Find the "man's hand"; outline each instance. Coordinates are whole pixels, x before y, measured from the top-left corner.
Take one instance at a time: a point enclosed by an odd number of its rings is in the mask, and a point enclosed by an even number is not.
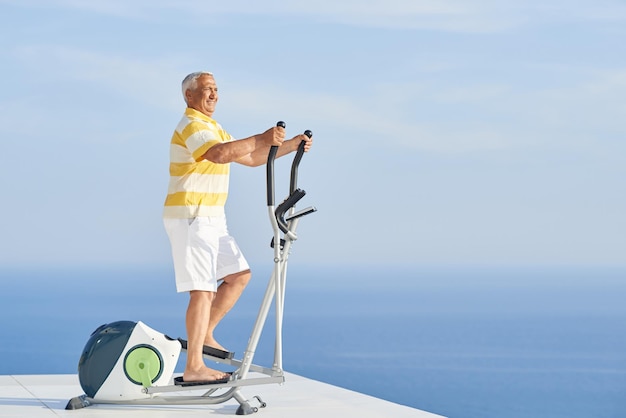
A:
[[[309,151],[312,145],[313,139],[314,138],[308,136],[304,134],[299,134],[291,139],[290,141],[292,141],[296,144],[296,148],[303,140],[305,144],[304,147],[304,151],[307,152]]]
[[[283,144],[285,136],[285,129],[281,127],[276,126],[269,129],[262,134],[262,138],[265,145],[270,146],[280,146]]]

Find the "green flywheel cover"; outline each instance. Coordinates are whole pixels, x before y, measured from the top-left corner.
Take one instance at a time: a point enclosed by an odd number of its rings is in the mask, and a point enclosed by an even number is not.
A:
[[[138,385],[149,387],[161,376],[163,369],[163,361],[159,352],[149,345],[139,345],[130,349],[127,353],[124,362],[124,371],[129,380]]]

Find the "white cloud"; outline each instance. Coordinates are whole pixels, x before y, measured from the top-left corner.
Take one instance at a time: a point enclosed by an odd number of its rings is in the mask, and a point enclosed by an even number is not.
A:
[[[349,139],[373,142],[385,137],[388,143],[412,149],[449,152],[552,147],[563,145],[570,147],[584,147],[602,140],[609,134],[625,135],[622,122],[626,117],[626,70],[595,70],[587,69],[566,85],[558,88],[518,86],[501,82],[470,82],[454,85],[442,81],[432,84],[405,81],[377,83],[366,92],[344,96],[325,90],[307,91],[305,100],[303,93],[271,82],[246,84],[245,79],[227,88],[228,96],[222,99],[218,115],[246,115],[252,126],[273,119],[278,109],[285,110],[290,121],[305,117],[309,126],[322,126],[341,132]],[[43,75],[53,82],[75,80],[104,86],[148,109],[162,109],[178,113],[182,106],[178,88],[182,72],[173,63],[188,61],[168,58],[141,58],[67,47],[42,45],[17,48],[16,57],[27,67],[36,71],[42,62],[47,62],[47,70]],[[435,108],[437,119],[426,119],[419,114],[420,107]],[[11,113],[11,120],[18,120],[22,111],[16,110]],[[269,97],[274,105],[260,107]],[[27,104],[19,104],[13,109],[23,109]],[[546,69],[558,75],[558,68]],[[48,126],[59,124],[51,121]]]
[[[312,125],[332,127],[357,141],[373,143],[384,137],[387,144],[395,144],[405,148],[443,152],[459,152],[489,150],[554,149],[561,147],[572,150],[594,149],[604,142],[611,142],[616,135],[626,136],[626,129],[622,122],[626,117],[626,71],[598,71],[562,87],[526,86],[509,85],[501,83],[451,86],[414,83],[386,83],[366,97],[343,97],[327,92],[309,93],[305,101],[299,93],[282,89],[278,86],[241,86],[229,88],[229,100],[237,104],[238,108],[229,110],[233,114],[256,114],[260,117],[265,110],[267,119],[275,109],[258,109],[257,104],[270,97],[293,115],[306,115]],[[418,113],[421,107],[431,108],[436,106],[437,119],[424,118]]]
[[[485,124],[469,127],[455,124],[453,115],[449,120],[451,124],[442,124],[421,122],[411,118],[408,107],[416,97],[410,95],[410,90],[405,85],[398,85],[393,91],[403,91],[405,100],[393,102],[386,101],[384,97],[369,97],[365,100],[357,97],[343,97],[325,93],[310,93],[304,101],[301,94],[271,86],[246,88],[241,86],[237,89],[229,89],[229,102],[236,103],[237,109],[227,109],[226,113],[239,114],[254,114],[260,118],[270,119],[275,110],[271,108],[259,109],[258,104],[270,97],[284,109],[288,109],[289,116],[306,115],[307,122],[312,126],[324,126],[328,131],[342,134],[344,146],[349,146],[355,142],[373,144],[383,138],[386,144],[411,149],[427,150],[441,152],[455,152],[500,149],[510,147],[509,135]],[[373,108],[371,103],[380,103],[384,105],[380,108]],[[383,96],[389,94],[389,85],[384,90]]]
[[[304,0],[287,2],[276,0],[231,0],[227,2],[215,0],[200,1],[196,0],[137,0],[130,2],[126,0],[89,1],[77,0],[0,0],[0,3],[11,4],[33,8],[67,8],[131,19],[147,20],[158,19],[171,19],[173,13],[186,13],[186,19],[200,19],[206,23],[218,15],[255,15],[292,17],[305,20],[375,28],[408,29],[420,29],[457,32],[498,32],[526,25],[560,22],[601,21],[626,21],[626,5],[616,0],[601,0],[596,2],[559,0],[548,3],[538,0],[525,1],[474,0],[470,2],[458,0],[322,0],[314,1]]]
[[[172,57],[148,58],[144,57],[138,58],[57,45],[32,45],[17,47],[14,53],[24,66],[32,71],[38,71],[42,62],[46,62],[46,72],[37,74],[41,77],[49,77],[51,81],[56,82],[67,80],[75,82],[94,82],[101,87],[105,86],[119,92],[124,96],[133,98],[152,107],[163,108],[179,108],[181,103],[180,95],[174,97],[171,93],[178,90],[182,72],[174,63],[180,62]]]

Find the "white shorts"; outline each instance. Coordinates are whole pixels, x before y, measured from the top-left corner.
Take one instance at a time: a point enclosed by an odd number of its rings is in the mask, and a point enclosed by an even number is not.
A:
[[[248,270],[249,266],[233,237],[228,234],[225,216],[216,217],[200,217],[188,219],[164,218],[164,225],[170,240],[172,250],[177,292],[186,292],[194,290],[217,292],[218,281],[231,274]]]

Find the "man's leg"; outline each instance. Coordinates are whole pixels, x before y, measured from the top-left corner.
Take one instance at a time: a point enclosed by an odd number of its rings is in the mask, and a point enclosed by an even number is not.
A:
[[[224,378],[227,375],[222,372],[206,367],[203,358],[203,344],[207,330],[206,324],[210,323],[210,318],[212,307],[212,303],[215,299],[215,293],[206,291],[191,291],[189,303],[186,315],[186,323],[188,342],[186,367],[183,376],[184,381],[210,381]]]
[[[213,334],[216,327],[219,323],[235,304],[241,295],[248,283],[251,277],[251,270],[246,270],[241,272],[232,274],[224,277],[223,282],[218,288],[210,310],[210,317],[204,340],[204,344],[209,346],[227,351],[214,339]]]

